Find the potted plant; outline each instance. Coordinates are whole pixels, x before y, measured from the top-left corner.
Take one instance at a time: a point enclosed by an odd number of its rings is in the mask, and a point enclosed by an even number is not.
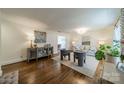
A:
[[[109,53],[111,48],[112,47],[104,44],[100,45],[100,46],[95,55],[95,56],[97,60],[102,60],[98,57],[101,56],[103,60],[104,58],[105,60],[105,55]]]
[[[99,50],[95,53],[95,58],[98,60],[104,60],[105,59],[105,55],[103,51]]]
[[[96,59],[98,60],[102,60],[105,59],[103,60],[110,58],[112,61],[110,62],[115,62],[115,64],[119,63],[117,62],[120,61],[120,54],[119,47],[120,49],[119,41],[115,40],[114,39],[113,44],[114,42],[113,47],[106,45],[105,44],[101,45],[100,46],[95,55]],[[100,58],[101,56],[102,58],[103,59]],[[113,59],[114,60],[112,60],[112,59]],[[109,60],[108,59],[108,61],[109,61]]]
[[[104,45],[100,45],[99,49],[97,50],[95,54],[95,58],[101,62],[102,64],[104,62],[105,58],[105,53],[106,55],[105,51],[107,50],[105,45],[103,44]]]
[[[119,48],[120,50],[120,45],[118,40],[113,40],[113,47],[111,49],[111,54],[113,58],[116,65],[118,64],[118,62],[122,61],[120,60],[120,56],[121,54]]]

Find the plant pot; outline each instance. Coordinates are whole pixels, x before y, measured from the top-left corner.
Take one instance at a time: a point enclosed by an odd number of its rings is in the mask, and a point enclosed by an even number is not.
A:
[[[120,57],[113,57],[114,63],[117,67],[117,64],[121,62],[121,61]]]
[[[112,56],[110,55],[106,55],[106,57],[105,61],[110,63],[114,63],[114,60]]]

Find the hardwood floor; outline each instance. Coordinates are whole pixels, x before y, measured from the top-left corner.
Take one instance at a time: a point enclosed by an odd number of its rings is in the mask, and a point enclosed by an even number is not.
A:
[[[2,67],[3,71],[3,73],[7,73],[18,70],[19,72],[19,83],[22,84],[87,84],[91,83],[90,84],[94,83],[94,80],[86,76],[75,71],[70,68],[63,65],[58,62],[57,62],[50,58],[43,58],[41,59],[37,62],[33,61],[29,63],[27,62],[26,61],[13,64],[7,65]]]

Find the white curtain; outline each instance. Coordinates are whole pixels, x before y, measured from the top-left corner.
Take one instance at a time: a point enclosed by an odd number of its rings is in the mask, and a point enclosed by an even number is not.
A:
[[[118,21],[115,27],[114,32],[113,40],[115,40],[119,41],[119,44],[120,48],[117,49],[121,52],[121,44],[120,42],[121,38],[121,34],[120,21]],[[121,62],[120,57],[114,57],[114,61],[116,65],[119,65],[117,64]],[[115,42],[113,42],[113,45],[115,45]]]
[[[117,26],[115,28],[114,32],[114,36],[113,40],[119,40],[120,42],[121,36],[121,32],[120,25],[120,21]]]
[[[120,22],[119,20],[115,27],[114,32],[113,40],[121,41],[121,31]],[[121,52],[121,43],[119,43],[120,47],[119,49]],[[114,42],[113,43],[114,45]]]

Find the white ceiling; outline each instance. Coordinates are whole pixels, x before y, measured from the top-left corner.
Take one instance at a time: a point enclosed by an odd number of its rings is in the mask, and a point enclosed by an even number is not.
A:
[[[69,8],[71,9],[67,8],[50,8],[44,9],[46,8],[39,8],[27,9],[21,8],[23,9],[1,9],[1,10],[3,14],[11,16],[11,18],[13,17],[12,21],[13,20],[17,20],[23,24],[25,24],[27,23],[29,26],[31,23],[32,22],[32,24],[36,25],[38,25],[34,22],[42,23],[40,24],[46,27],[44,28],[48,30],[63,31],[72,31],[77,28],[80,28],[85,27],[90,29],[90,30],[106,28],[115,24],[116,21],[120,14],[120,9],[108,8]],[[36,22],[29,21],[30,20],[32,20]],[[18,18],[22,18],[20,19]],[[27,18],[28,20],[26,20]],[[22,19],[23,18],[23,21]]]

